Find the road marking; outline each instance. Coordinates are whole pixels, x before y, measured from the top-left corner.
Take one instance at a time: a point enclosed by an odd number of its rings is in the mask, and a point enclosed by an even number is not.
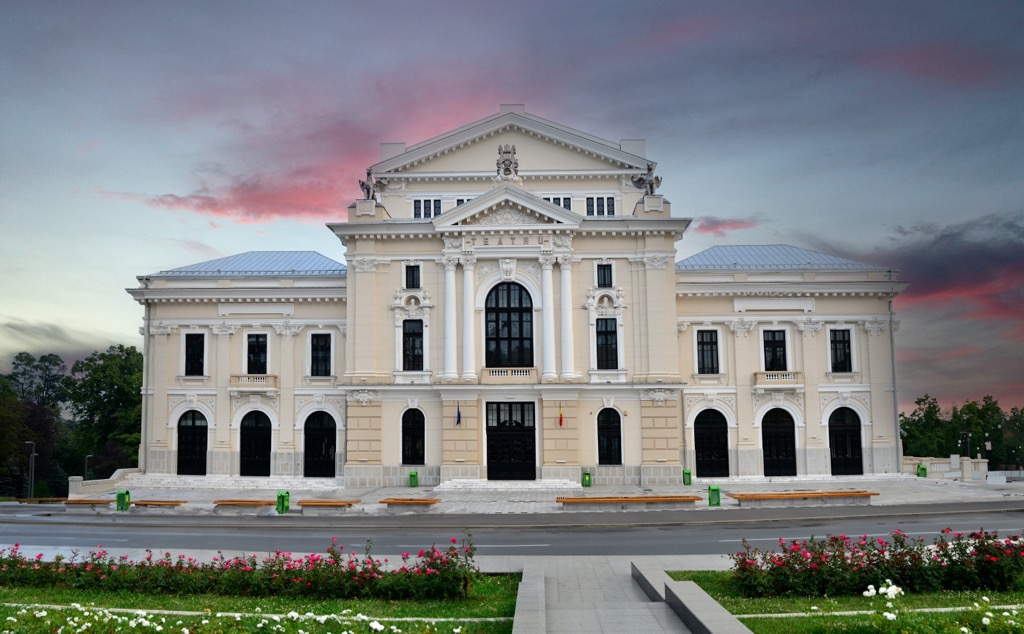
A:
[[[486,548],[521,548],[544,547],[550,547],[552,544],[473,544],[477,549]],[[422,549],[422,544],[413,546],[407,545],[400,545],[400,544],[393,547],[399,548]]]
[[[765,541],[773,542],[777,542],[781,539],[787,542],[795,540],[805,540],[810,539],[815,536],[798,536],[794,537],[755,538],[737,539],[729,539],[717,540],[721,543],[733,543]],[[891,537],[892,533],[887,531],[887,533],[847,534],[850,539],[864,537]],[[912,537],[916,536],[935,535],[943,534],[944,531],[916,531],[906,532],[907,535]],[[988,529],[987,532],[1008,533],[1020,532],[1021,528],[1004,528]],[[968,535],[976,530],[972,529],[964,531],[953,531],[954,534],[958,532]],[[814,538],[817,539],[823,539],[822,535]]]

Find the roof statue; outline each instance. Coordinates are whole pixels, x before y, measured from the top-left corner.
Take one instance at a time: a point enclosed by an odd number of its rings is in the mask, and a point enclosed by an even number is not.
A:
[[[518,172],[519,165],[516,156],[516,146],[507,144],[498,146],[498,158],[496,162],[496,175],[495,182],[506,181],[521,182]]]
[[[654,195],[662,180],[661,176],[654,176],[654,163],[647,163],[647,173],[643,175],[634,175],[632,179],[634,186],[640,189],[645,189],[647,195]]]
[[[374,190],[372,168],[368,168],[366,172],[366,180],[359,180],[359,186],[363,193],[363,197],[368,200],[374,198]]]

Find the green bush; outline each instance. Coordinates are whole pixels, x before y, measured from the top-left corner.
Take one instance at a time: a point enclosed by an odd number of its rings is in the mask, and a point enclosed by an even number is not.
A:
[[[256,555],[231,558],[220,555],[211,562],[202,562],[182,554],[175,557],[169,552],[155,558],[150,550],[142,561],[132,561],[126,556],[116,559],[104,551],[92,551],[85,559],[56,557],[53,562],[43,561],[42,554],[27,560],[17,544],[9,550],[0,548],[0,585],[10,585],[135,592],[142,588],[151,593],[217,594],[260,597],[267,596],[306,596],[320,598],[443,599],[468,598],[479,571],[474,561],[475,547],[466,539],[460,547],[455,537],[447,549],[435,546],[421,551],[415,559],[403,552],[402,566],[389,569],[388,562],[372,558],[369,542],[361,558],[353,551],[347,555],[335,539],[325,553],[294,557],[291,553],[278,551],[260,560]]]
[[[896,529],[888,539],[829,535],[824,539],[779,541],[780,551],[765,551],[752,547],[744,540],[744,550],[733,555],[733,583],[746,596],[834,596],[860,593],[865,587],[888,580],[909,592],[925,592],[946,589],[1008,589],[1018,584],[1024,572],[1024,543],[1016,535],[1001,540],[995,531],[982,530],[965,535],[946,529],[928,546],[922,537],[915,539]]]

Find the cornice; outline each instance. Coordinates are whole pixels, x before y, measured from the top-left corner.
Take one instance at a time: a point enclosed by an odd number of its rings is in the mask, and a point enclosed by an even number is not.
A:
[[[309,292],[313,289],[298,289],[294,287],[266,288],[215,288],[174,287],[170,288],[130,288],[125,290],[140,304],[149,303],[218,303],[222,302],[241,303],[284,303],[288,302],[307,303],[331,303],[347,301],[347,288],[318,289],[322,292]]]

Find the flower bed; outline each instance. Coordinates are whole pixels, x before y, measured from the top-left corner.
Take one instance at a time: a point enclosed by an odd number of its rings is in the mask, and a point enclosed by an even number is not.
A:
[[[751,547],[744,539],[744,550],[731,556],[734,565],[733,581],[745,596],[829,596],[860,593],[867,586],[888,580],[910,592],[923,592],[946,589],[1007,589],[1019,583],[1024,575],[1024,544],[1017,535],[1000,539],[995,531],[981,531],[965,534],[946,529],[928,546],[923,538],[912,538],[897,529],[888,539],[852,538],[845,535],[828,536],[824,539],[794,540],[788,543],[779,538],[779,551],[765,551]]]
[[[460,547],[457,538],[452,538],[450,546],[443,550],[436,546],[420,551],[415,557],[403,552],[401,565],[372,558],[369,543],[362,558],[353,551],[347,554],[335,539],[324,555],[316,554],[293,558],[292,553],[278,551],[262,559],[254,555],[232,558],[218,556],[211,562],[202,562],[182,554],[175,557],[168,552],[158,559],[151,551],[142,561],[111,557],[105,550],[92,551],[85,559],[56,557],[53,561],[44,561],[41,554],[31,559],[24,556],[17,545],[9,549],[0,549],[0,585],[19,585],[45,587],[138,591],[142,589],[154,593],[218,594],[252,596],[306,596],[318,598],[453,599],[466,598],[479,571],[474,562],[475,547],[467,539]]]

